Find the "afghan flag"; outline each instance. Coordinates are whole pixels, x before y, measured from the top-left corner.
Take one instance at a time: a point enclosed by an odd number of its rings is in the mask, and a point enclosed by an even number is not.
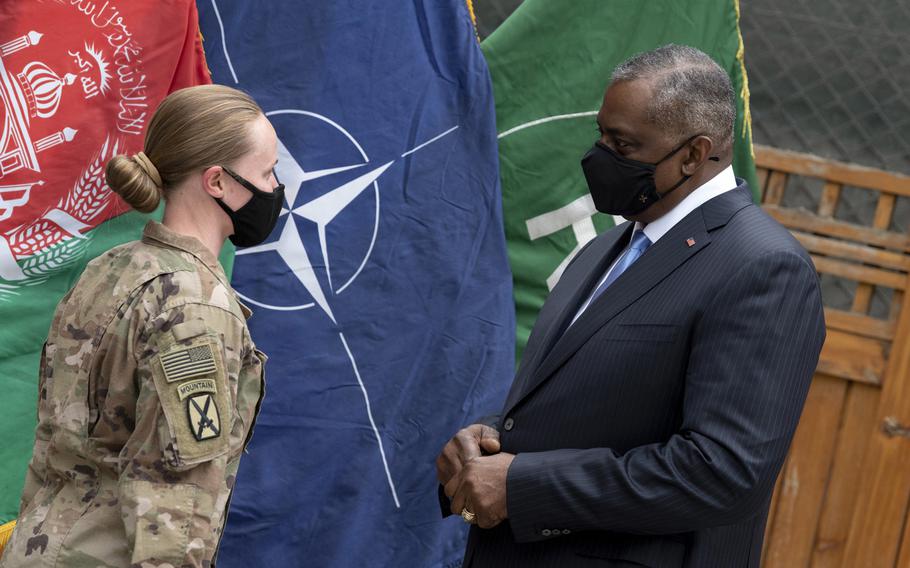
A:
[[[671,43],[690,45],[707,53],[729,73],[738,98],[734,153],[734,171],[757,191],[751,141],[751,128],[743,44],[739,29],[739,0],[650,0],[642,3],[614,0],[526,0],[482,45],[493,81],[496,108],[505,229],[514,281],[517,323],[517,356],[521,354],[540,307],[571,259],[589,241],[618,221],[596,211],[579,164],[582,156],[599,136],[595,119],[613,69],[630,56]]]
[[[0,2],[0,263],[0,486],[0,522],[16,517],[27,463],[31,456],[36,416],[39,356],[57,303],[74,283],[89,260],[118,244],[139,238],[148,216],[132,212],[105,184],[104,167],[113,155],[141,151],[146,128],[158,103],[172,90],[210,82],[203,55],[194,1],[112,2],[80,0],[39,1]]]

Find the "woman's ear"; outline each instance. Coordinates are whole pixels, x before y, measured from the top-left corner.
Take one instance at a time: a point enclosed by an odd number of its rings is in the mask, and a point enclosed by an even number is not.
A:
[[[223,176],[223,169],[219,166],[212,166],[203,171],[202,180],[203,189],[213,198],[220,199],[224,197],[224,190],[222,186]]]

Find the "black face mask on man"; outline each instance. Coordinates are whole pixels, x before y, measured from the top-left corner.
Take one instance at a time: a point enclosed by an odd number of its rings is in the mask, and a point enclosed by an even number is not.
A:
[[[640,162],[623,156],[598,140],[580,161],[592,197],[597,210],[603,213],[628,217],[641,213],[657,201],[668,195],[688,180],[691,176],[685,175],[673,186],[661,194],[657,191],[654,176],[657,166],[675,154],[698,136],[694,135],[683,142],[655,163]],[[718,157],[710,157],[711,160],[718,161]]]
[[[235,211],[229,208],[219,197],[215,200],[232,221],[234,232],[229,238],[234,245],[240,247],[246,247],[258,245],[266,239],[275,227],[284,202],[284,185],[280,183],[271,193],[260,190],[250,182],[226,167],[222,166],[223,170],[246,189],[252,193],[252,198],[244,205]]]

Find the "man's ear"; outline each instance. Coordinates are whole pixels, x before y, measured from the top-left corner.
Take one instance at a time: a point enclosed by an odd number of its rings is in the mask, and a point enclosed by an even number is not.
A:
[[[683,175],[691,176],[708,160],[718,161],[718,158],[712,154],[715,147],[714,143],[708,136],[700,135],[693,139],[688,146],[688,154],[684,160],[682,166]]]
[[[220,166],[212,166],[203,171],[202,178],[202,182],[203,188],[211,197],[219,199],[224,198],[224,190],[221,183],[224,181],[223,170]]]

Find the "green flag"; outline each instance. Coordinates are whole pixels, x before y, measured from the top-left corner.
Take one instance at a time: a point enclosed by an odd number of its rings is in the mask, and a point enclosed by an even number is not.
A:
[[[154,108],[170,91],[210,81],[203,55],[194,0],[163,2],[120,3],[118,9],[104,2],[0,2],[0,200],[0,438],[0,524],[16,517],[26,469],[34,445],[40,356],[56,304],[71,287],[88,261],[114,246],[138,238],[148,217],[131,211],[104,183],[105,163],[115,154],[132,154],[142,149],[144,134]]]
[[[541,305],[568,263],[581,247],[599,233],[615,225],[612,217],[595,212],[580,166],[580,158],[599,136],[595,118],[614,67],[630,56],[671,43],[690,45],[708,53],[729,73],[738,96],[733,168],[738,176],[745,178],[756,192],[747,89],[737,0],[651,0],[644,2],[625,0],[526,0],[482,45],[492,76],[496,104],[505,227],[514,282],[517,319],[517,354],[519,358]]]

